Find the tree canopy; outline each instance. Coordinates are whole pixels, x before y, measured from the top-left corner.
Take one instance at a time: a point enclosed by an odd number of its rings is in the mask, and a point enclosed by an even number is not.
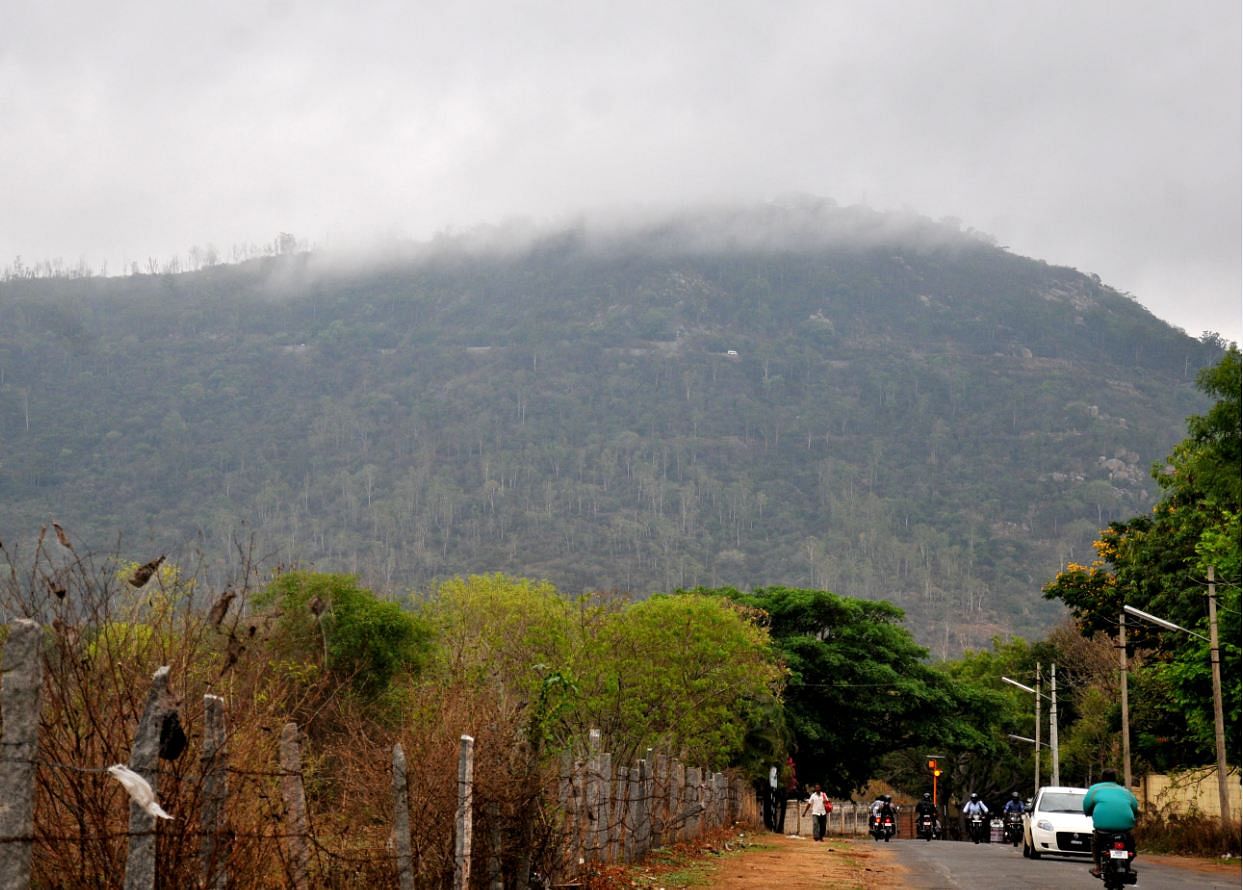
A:
[[[958,684],[926,663],[927,651],[916,643],[902,621],[903,611],[889,603],[844,597],[823,590],[769,587],[745,593],[730,588],[708,591],[762,612],[775,646],[789,673],[784,699],[785,718],[800,780],[820,783],[835,793],[848,794],[869,781],[886,754],[916,745],[944,746],[958,750],[988,750],[994,742],[984,730],[984,716],[994,704],[989,695],[974,687]]]
[[[1239,763],[1240,663],[1239,649],[1240,509],[1240,352],[1232,346],[1218,364],[1199,373],[1198,385],[1216,400],[1207,412],[1187,419],[1188,435],[1153,472],[1163,494],[1151,514],[1109,524],[1096,543],[1097,559],[1089,565],[1069,564],[1045,589],[1045,596],[1064,601],[1087,636],[1100,632],[1116,634],[1122,606],[1127,604],[1208,636],[1208,614],[1205,601],[1210,567],[1214,570],[1218,595],[1222,667],[1229,760]],[[1137,754],[1158,766],[1212,761],[1214,744],[1208,643],[1195,637],[1128,619],[1130,643],[1139,656],[1134,667],[1137,686],[1133,701]]]

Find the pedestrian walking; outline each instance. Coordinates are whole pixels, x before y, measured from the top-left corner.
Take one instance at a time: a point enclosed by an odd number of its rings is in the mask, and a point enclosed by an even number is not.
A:
[[[832,804],[828,797],[821,789],[820,784],[813,785],[813,790],[804,809],[803,815],[811,814],[813,818],[813,841],[820,842],[826,834],[828,814],[832,811]]]

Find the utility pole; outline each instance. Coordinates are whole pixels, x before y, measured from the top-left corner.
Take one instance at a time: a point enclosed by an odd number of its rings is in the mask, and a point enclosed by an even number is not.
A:
[[[1041,773],[1041,693],[1041,666],[1038,662],[1036,667],[1035,702],[1035,787],[1032,798],[1039,793]]]
[[[1060,775],[1058,741],[1056,664],[1051,662],[1051,694],[1050,717],[1050,744],[1052,760],[1052,786],[1060,786]]]
[[[1128,683],[1128,667],[1126,621],[1126,612],[1122,611],[1119,618],[1119,647],[1122,733],[1122,748],[1124,785],[1129,789],[1132,785],[1131,755],[1130,750],[1129,724]]]
[[[1222,828],[1228,835],[1234,833],[1229,803],[1229,793],[1225,747],[1223,707],[1221,680],[1215,581],[1215,566],[1208,566],[1208,592],[1210,643],[1217,768],[1217,778]]]

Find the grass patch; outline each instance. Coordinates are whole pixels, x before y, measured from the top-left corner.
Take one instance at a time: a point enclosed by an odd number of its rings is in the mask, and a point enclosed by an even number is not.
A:
[[[653,849],[642,864],[622,867],[607,868],[587,883],[589,888],[613,888],[617,887],[660,888],[671,890],[712,886],[714,877],[724,860],[744,853],[773,849],[772,845],[764,843],[756,837],[733,830],[726,830],[691,843]]]

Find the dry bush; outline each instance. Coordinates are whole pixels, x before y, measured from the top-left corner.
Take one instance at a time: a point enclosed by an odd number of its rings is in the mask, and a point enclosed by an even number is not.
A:
[[[1143,815],[1135,831],[1137,845],[1142,852],[1211,857],[1231,856],[1238,857],[1240,853],[1240,836],[1236,830],[1227,831],[1223,829],[1220,818],[1196,814],[1161,813]]]
[[[227,728],[228,795],[223,846],[230,888],[280,887],[289,883],[278,745],[283,724],[295,719],[305,734],[302,769],[311,835],[310,879],[314,887],[396,887],[391,767],[393,744],[400,740],[407,755],[412,836],[417,887],[449,886],[452,882],[459,740],[463,734],[475,737],[474,872],[477,884],[498,867],[508,887],[527,886],[516,877],[535,869],[548,874],[559,866],[560,834],[555,812],[544,803],[556,800],[556,769],[529,748],[523,708],[487,691],[405,679],[380,708],[349,693],[348,682],[332,681],[322,664],[275,660],[266,644],[272,623],[249,608],[255,575],[248,567],[232,588],[210,594],[165,563],[144,573],[115,559],[80,558],[59,528],[56,537],[44,534],[24,567],[0,547],[9,572],[0,581],[0,605],[8,617],[31,617],[47,630],[35,813],[34,880],[42,888],[111,888],[121,886],[128,846],[128,796],[104,770],[113,763],[126,763],[157,667],[170,667],[170,688],[188,744],[181,756],[160,762],[157,799],[175,819],[157,824],[157,884],[167,887],[198,886],[201,868],[199,819],[204,797],[203,743],[205,693],[224,698]],[[392,701],[405,702],[395,721]]]
[[[556,764],[538,756],[527,743],[523,710],[505,704],[503,696],[472,686],[445,687],[429,684],[418,691],[412,724],[403,739],[409,765],[411,811],[419,816],[411,821],[418,885],[436,886],[438,881],[451,879],[453,867],[453,835],[451,830],[456,812],[460,737],[466,734],[474,739],[473,875],[490,875],[498,869],[508,886],[518,886],[516,877],[533,869],[547,875],[563,870],[561,825],[554,806],[557,794]]]

